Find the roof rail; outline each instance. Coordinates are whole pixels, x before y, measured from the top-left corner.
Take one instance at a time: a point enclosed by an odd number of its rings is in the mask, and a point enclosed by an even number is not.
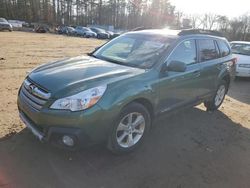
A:
[[[216,36],[223,37],[225,36],[220,32],[212,30],[195,29],[185,29],[187,30],[183,30],[177,35],[181,36],[195,34],[203,34]]]

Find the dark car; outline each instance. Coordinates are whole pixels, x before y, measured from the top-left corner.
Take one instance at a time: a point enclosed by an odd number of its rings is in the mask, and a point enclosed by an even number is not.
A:
[[[11,24],[5,19],[4,18],[0,18],[0,31],[3,30],[7,30],[11,32],[12,30],[13,32],[13,28]]]
[[[97,38],[100,39],[109,39],[110,37],[109,32],[108,34],[105,30],[98,28],[94,28],[96,27],[92,28],[94,27],[90,28],[91,30],[97,34]]]
[[[37,27],[36,27],[34,31],[37,33],[46,33],[50,30],[45,26],[39,26]]]
[[[75,29],[75,28],[67,26],[60,26],[57,31],[58,34],[63,34],[73,36],[75,36],[77,33]]]
[[[70,148],[97,143],[104,143],[112,151],[116,153],[125,153],[133,150],[143,142],[149,132],[152,125],[152,120],[161,114],[165,114],[187,106],[194,106],[203,102],[209,112],[218,109],[222,103],[235,73],[235,59],[232,55],[228,42],[225,38],[204,34],[196,34],[167,30],[144,30],[124,34],[110,41],[87,56],[81,56],[43,65],[33,70],[25,79],[18,93],[18,107],[21,119],[34,134],[41,140]]]
[[[67,34],[68,33],[67,28],[66,26],[59,26],[57,32],[59,34]]]

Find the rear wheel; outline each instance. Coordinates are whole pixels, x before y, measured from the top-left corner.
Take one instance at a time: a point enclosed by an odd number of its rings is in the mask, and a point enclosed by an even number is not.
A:
[[[131,104],[125,107],[120,114],[119,118],[118,119],[111,132],[108,143],[108,149],[115,153],[119,154],[126,153],[132,151],[136,148],[143,142],[144,138],[148,131],[151,123],[151,119],[148,110],[142,105],[138,103],[131,103]]]
[[[219,85],[216,92],[214,96],[211,100],[204,102],[204,104],[207,109],[207,111],[213,111],[218,109],[221,105],[222,104],[228,89],[228,85],[223,79]]]

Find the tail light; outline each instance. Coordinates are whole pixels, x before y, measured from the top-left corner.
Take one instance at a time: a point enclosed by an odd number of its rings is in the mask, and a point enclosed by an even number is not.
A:
[[[238,59],[236,58],[238,57],[234,57],[232,60],[232,62],[233,64],[231,65],[235,66],[236,64]]]

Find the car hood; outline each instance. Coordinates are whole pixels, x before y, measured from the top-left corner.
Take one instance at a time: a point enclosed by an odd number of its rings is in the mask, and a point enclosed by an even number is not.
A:
[[[43,65],[35,69],[28,75],[29,79],[37,84],[41,87],[49,92],[56,97],[60,97],[65,94],[67,95],[72,94],[94,87],[101,85],[105,85],[116,81],[137,75],[145,72],[145,70],[116,64],[101,60],[92,57],[86,56],[81,56],[79,57],[71,58]]]
[[[238,54],[234,54],[237,58],[237,64],[250,64],[250,56],[246,55]]]

